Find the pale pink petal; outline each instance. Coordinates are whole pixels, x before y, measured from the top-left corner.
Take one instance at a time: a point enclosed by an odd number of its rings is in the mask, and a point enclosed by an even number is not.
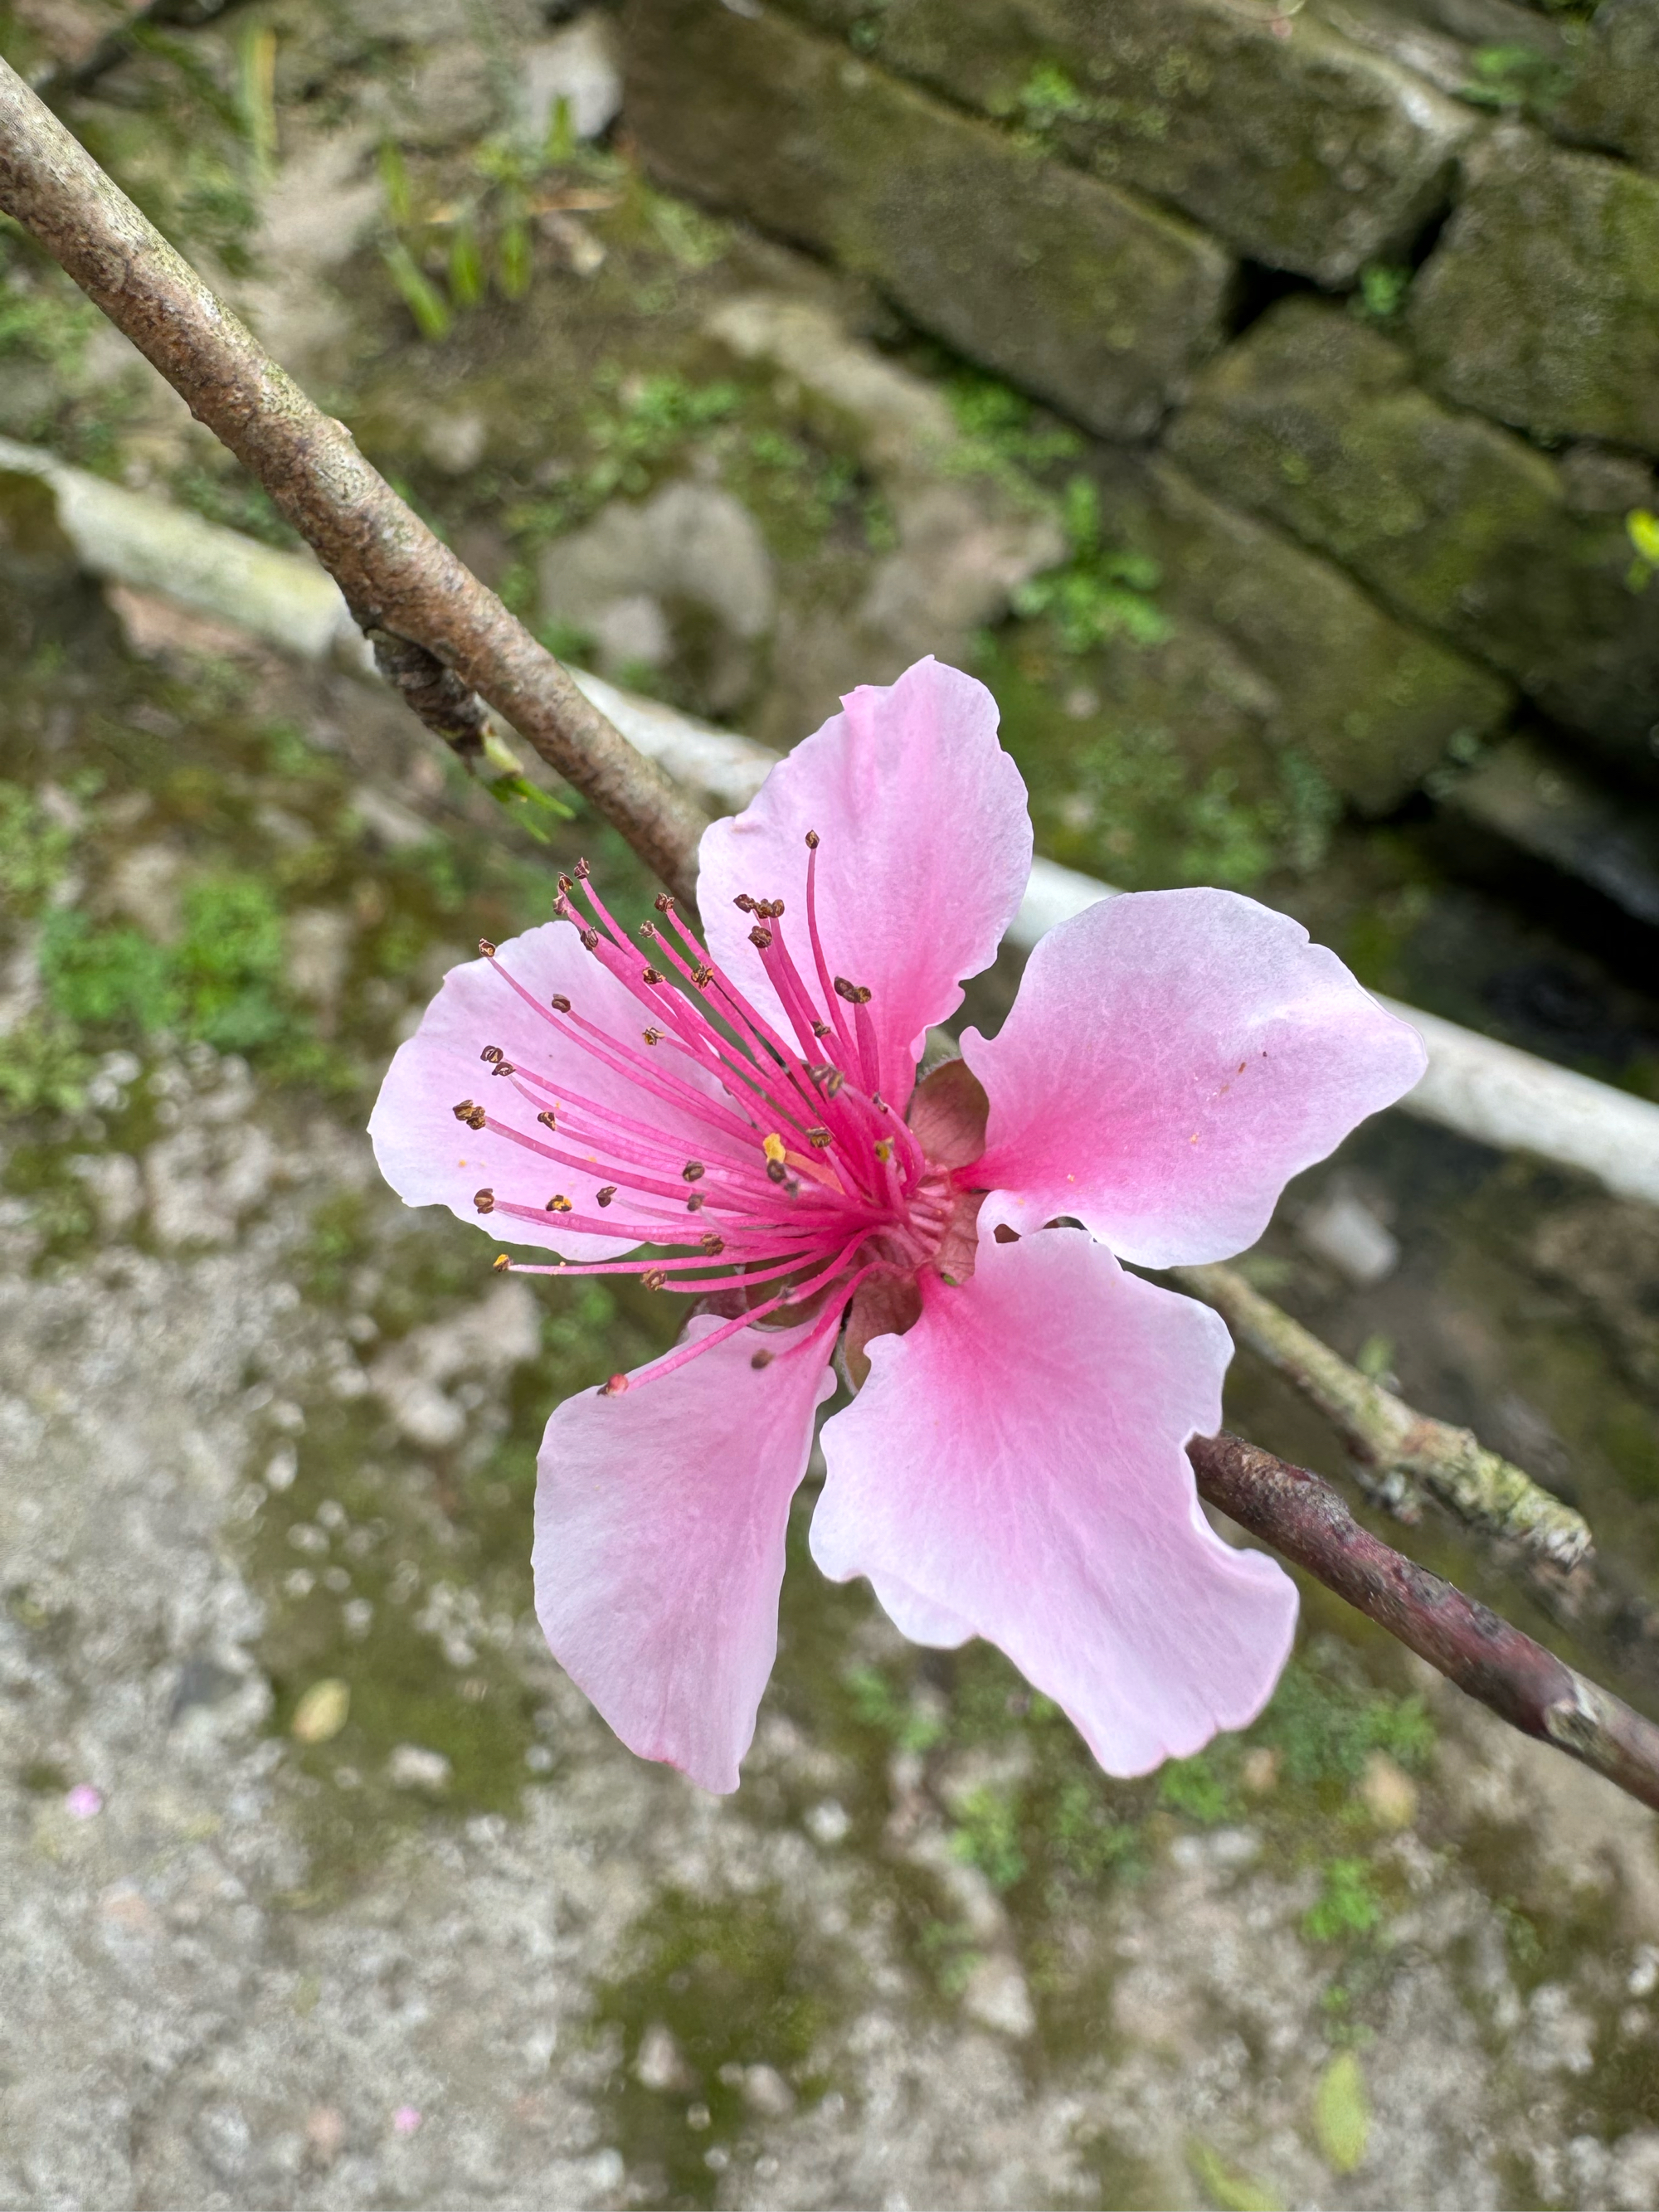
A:
[[[835,1388],[825,1337],[795,1331],[744,1330],[653,1382],[648,1367],[616,1399],[589,1391],[564,1401],[550,1419],[540,1455],[533,1560],[537,1612],[552,1652],[624,1743],[641,1757],[669,1761],[710,1791],[733,1790],[774,1659],[789,1503],[807,1467],[816,1407]],[[687,1341],[723,1325],[708,1315],[689,1323]],[[751,1364],[757,1351],[773,1355],[761,1370]]]
[[[938,1648],[954,1649],[966,1642],[975,1633],[972,1625],[948,1607],[923,1598],[904,1583],[892,1577],[872,1575],[869,1578],[877,1598],[896,1627],[911,1642]]]
[[[811,981],[815,974],[806,920],[807,831],[817,832],[817,915],[829,970],[872,991],[868,1009],[880,1047],[880,1089],[894,1106],[908,1098],[925,1030],[948,1019],[962,1001],[961,981],[988,967],[1027,884],[1033,843],[1023,780],[997,740],[998,713],[993,696],[975,680],[928,657],[915,665],[890,687],[862,686],[844,698],[843,711],[798,745],[772,773],[749,808],[706,831],[700,849],[699,903],[712,952],[770,1020],[783,1027],[782,1012],[748,937],[752,921],[732,904],[738,894],[786,901],[782,930],[794,963]]]
[[[1037,1688],[1063,1706],[1108,1771],[1129,1776],[1195,1751],[1218,1729],[1243,1726],[1265,1704],[1290,1650],[1297,1608],[1295,1584],[1264,1554],[1231,1549],[1204,1522],[1183,1443],[1219,1426],[1221,1381],[1231,1348],[1224,1327],[1210,1310],[1122,1272],[1109,1252],[1078,1231],[1054,1230],[1004,1245],[987,1238],[969,1285],[932,1288],[915,1328],[871,1343],[872,1375],[857,1399],[823,1428],[828,1476],[811,1530],[813,1556],[832,1578],[868,1575],[878,1587],[915,1596],[925,1630],[964,1624],[998,1644]]]
[[[1128,1261],[1154,1267],[1221,1260],[1261,1236],[1287,1178],[1326,1156],[1362,1120],[1401,1097],[1421,1076],[1426,1055],[1416,1032],[1377,1006],[1331,951],[1311,944],[1300,923],[1231,891],[1197,889],[1126,895],[1097,905],[1053,930],[1031,953],[1015,1005],[994,1041],[968,1030],[963,1054],[990,1097],[986,1153],[972,1180],[994,1193],[981,1217],[1028,1231],[1057,1217],[1075,1216]]]
[[[483,1188],[497,1199],[541,1209],[555,1192],[571,1198],[573,1212],[593,1213],[596,1191],[613,1176],[554,1162],[492,1129],[475,1131],[456,1119],[453,1107],[469,1098],[533,1140],[580,1158],[598,1158],[592,1149],[537,1126],[537,1110],[561,1098],[560,1085],[659,1130],[690,1157],[706,1156],[707,1129],[683,1108],[657,1097],[576,1047],[483,958],[451,969],[414,1035],[398,1048],[368,1125],[378,1164],[388,1183],[410,1205],[441,1204],[501,1242],[547,1248],[570,1260],[601,1260],[629,1250],[640,1241],[562,1231],[557,1212],[533,1223],[502,1214],[480,1216],[474,1200]],[[574,926],[555,921],[500,945],[498,960],[544,1008],[556,994],[569,998],[574,1010],[634,1050],[648,1018],[640,1003],[583,947]],[[707,1094],[723,1095],[681,1054],[666,1046],[655,1048],[665,1070]],[[496,1077],[480,1054],[493,1044],[519,1069],[547,1079],[551,1090]]]

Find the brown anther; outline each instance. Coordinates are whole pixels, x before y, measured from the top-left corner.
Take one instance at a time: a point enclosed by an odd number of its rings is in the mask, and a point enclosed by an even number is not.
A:
[[[694,1182],[701,1179],[706,1172],[704,1164],[696,1160],[688,1160],[682,1170],[683,1179],[689,1182]]]
[[[555,918],[571,922],[574,918],[568,896],[562,891],[555,899],[553,908]]]
[[[597,951],[599,941],[599,936],[597,929],[590,927],[582,930],[580,933],[580,941],[586,950],[591,952]]]
[[[623,1394],[629,1387],[629,1377],[624,1374],[618,1373],[612,1376],[601,1389],[599,1395],[606,1398],[616,1398]]]
[[[590,866],[585,858],[579,858],[574,866],[574,872],[577,879],[585,882],[589,878],[591,872]]]
[[[755,1352],[751,1357],[750,1364],[752,1370],[763,1370],[771,1364],[776,1354],[769,1349],[762,1349]]]
[[[661,985],[664,981],[663,975],[653,968],[647,966],[642,970],[641,980],[647,987],[654,987]]]
[[[872,996],[870,988],[854,984],[846,977],[838,976],[834,979],[834,988],[837,995],[848,1003],[855,1005],[867,1003]]]
[[[659,1267],[647,1269],[641,1276],[642,1287],[653,1291],[661,1291],[666,1286],[667,1276],[665,1271]]]
[[[474,1103],[468,1097],[456,1104],[452,1109],[453,1115],[459,1122],[468,1122],[474,1109]]]
[[[699,1241],[699,1249],[710,1256],[719,1255],[725,1249],[725,1241],[720,1235],[711,1232],[703,1236]]]
[[[556,994],[550,1000],[550,1005],[552,1010],[561,1013],[568,1013],[571,1010],[571,1003],[568,997],[562,994]]]
[[[994,1241],[1000,1244],[1006,1244],[1019,1241],[1018,1232],[1005,1223],[999,1223],[994,1229]]]
[[[496,1060],[492,1068],[492,1075],[498,1077],[509,1077],[515,1073],[514,1064],[502,1059]]]
[[[546,1202],[545,1210],[550,1212],[568,1212],[573,1211],[572,1202],[568,1196],[562,1194],[554,1194]]]
[[[497,1255],[492,1263],[492,1271],[499,1273],[508,1271],[511,1264],[509,1255],[502,1252]]]
[[[706,965],[700,965],[693,970],[693,976],[696,988],[701,991],[707,991],[714,978],[713,969]]]
[[[770,947],[773,942],[772,932],[757,926],[750,932],[750,940],[759,951],[763,951]]]
[[[781,918],[786,912],[785,902],[781,898],[775,898],[769,902],[769,914],[773,919]]]
[[[567,873],[562,872],[557,878],[557,889],[559,893],[568,897],[574,889],[573,878]]]
[[[845,1082],[845,1077],[840,1070],[831,1067],[827,1073],[822,1086],[825,1095],[833,1100],[838,1095]]]
[[[809,830],[805,834],[805,841],[809,849],[817,849],[820,842],[819,836],[816,830]]]
[[[820,1039],[832,1034],[831,1024],[820,1021],[814,1021],[811,1025],[813,1036]]]
[[[495,956],[497,948],[495,944],[482,937],[478,941],[478,950],[481,956],[487,959],[493,959]]]
[[[768,1179],[775,1184],[782,1185],[788,1178],[788,1170],[781,1160],[769,1160],[766,1166]]]
[[[833,1142],[831,1133],[823,1127],[813,1127],[806,1132],[810,1144],[821,1149],[828,1146]]]
[[[871,1093],[871,1102],[877,1110],[884,1114],[889,1113],[890,1109],[882,1095],[877,1091]]]
[[[471,1114],[467,1118],[468,1126],[475,1131],[480,1130],[485,1127],[487,1117],[485,1109],[481,1105],[475,1105]]]
[[[653,902],[657,912],[665,915],[675,910],[675,902],[672,895],[665,892],[658,895]]]
[[[489,1214],[494,1210],[495,1199],[492,1188],[485,1188],[475,1193],[474,1202],[476,1210],[482,1214]]]
[[[744,912],[754,912],[756,908],[756,901],[745,892],[734,896],[732,902],[736,908]]]
[[[661,1042],[663,1032],[648,1027],[641,1032],[642,1039],[647,1045],[654,1047]]]
[[[651,941],[655,940],[658,935],[656,926],[648,920],[639,924],[638,933],[642,939]]]
[[[557,1125],[556,1111],[550,1108],[538,1112],[536,1117],[538,1122],[551,1130],[556,1130]]]
[[[604,1187],[596,1193],[596,1202],[601,1207],[608,1207],[615,1198],[618,1187],[612,1185]]]
[[[703,1194],[695,1193],[686,1201],[687,1211],[693,1212],[702,1210],[707,1201]]]
[[[483,1048],[480,1056],[482,1061],[488,1062],[499,1061],[503,1056],[501,1048],[492,1045]]]
[[[891,1139],[883,1139],[876,1142],[873,1148],[875,1156],[878,1161],[884,1164],[890,1161],[893,1151],[893,1145]]]

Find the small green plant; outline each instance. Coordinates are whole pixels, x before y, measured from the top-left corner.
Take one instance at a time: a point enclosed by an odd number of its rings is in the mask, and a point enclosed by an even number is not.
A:
[[[1111,1873],[1133,1880],[1144,1872],[1144,1857],[1139,1830],[1133,1823],[1114,1818],[1094,1785],[1076,1777],[1062,1784],[1056,1799],[1048,1831],[1054,1855],[1065,1869],[1082,1880],[1092,1881]]]
[[[1291,1665],[1253,1735],[1279,1750],[1287,1779],[1301,1785],[1351,1785],[1358,1778],[1371,1752],[1380,1749],[1408,1771],[1420,1769],[1429,1759],[1435,1741],[1433,1727],[1420,1698],[1350,1687],[1299,1660]]]
[[[1367,1936],[1377,1928],[1384,1916],[1368,1862],[1357,1857],[1335,1857],[1323,1867],[1321,1895],[1303,1917],[1303,1932],[1316,1942],[1334,1942]]]
[[[950,1847],[955,1857],[978,1869],[997,1890],[1012,1887],[1026,1872],[1027,1860],[1019,1839],[1019,1808],[1018,1797],[983,1786],[967,1794],[957,1808],[957,1822],[951,1834]]]
[[[0,910],[25,917],[36,914],[62,877],[73,842],[71,832],[48,815],[33,793],[17,785],[0,781]]]
[[[1186,1759],[1169,1760],[1160,1771],[1158,1790],[1158,1802],[1164,1807],[1202,1826],[1216,1826],[1237,1814],[1237,1801],[1231,1787],[1220,1773],[1217,1754],[1207,1750]]]
[[[1171,625],[1151,597],[1162,579],[1158,565],[1146,556],[1104,545],[1098,492],[1091,479],[1079,474],[1069,480],[1061,499],[1060,517],[1070,550],[1070,560],[1019,586],[1013,598],[1014,611],[1025,617],[1043,617],[1052,624],[1062,650],[1075,656],[1121,635],[1145,647],[1164,642],[1171,634]]]
[[[1626,515],[1626,530],[1635,556],[1625,580],[1632,592],[1644,592],[1655,571],[1659,568],[1659,517],[1645,508],[1634,508]]]
[[[1358,311],[1369,319],[1386,324],[1398,317],[1412,280],[1412,271],[1408,267],[1374,262],[1366,265],[1360,272],[1359,287],[1353,303]]]
[[[1550,105],[1563,89],[1564,77],[1559,64],[1534,47],[1522,43],[1507,42],[1480,46],[1472,56],[1473,76],[1458,88],[1458,96],[1469,104],[1495,111],[1539,110]]]
[[[921,1753],[933,1747],[945,1735],[944,1720],[901,1698],[888,1676],[875,1668],[854,1668],[844,1679],[859,1722],[887,1735],[899,1748]]]
[[[1037,135],[1046,134],[1063,121],[1087,119],[1093,112],[1093,104],[1082,94],[1065,70],[1055,63],[1036,64],[1025,80],[1018,96],[1019,112],[1026,128]]]

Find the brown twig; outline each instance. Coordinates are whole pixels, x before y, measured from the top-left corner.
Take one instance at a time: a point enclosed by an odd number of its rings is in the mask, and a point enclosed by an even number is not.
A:
[[[1203,1497],[1315,1577],[1518,1730],[1568,1753],[1649,1806],[1659,1808],[1659,1729],[1487,1608],[1374,1537],[1358,1523],[1340,1495],[1321,1478],[1230,1435],[1194,1440],[1188,1449]]]
[[[360,626],[404,641],[402,689],[418,710],[434,705],[439,734],[453,744],[462,693],[476,692],[620,830],[644,862],[689,903],[694,896],[696,848],[705,817],[587,702],[564,670],[368,465],[344,426],[319,410],[9,66],[0,59],[0,207],[27,228],[253,475],[337,580]]]
[[[317,410],[9,68],[0,60],[0,206],[27,227],[253,474],[334,575],[390,676],[445,741],[465,751],[478,734],[476,690],[621,830],[641,858],[681,896],[691,896],[702,817],[580,694],[568,675],[368,466],[344,428]],[[1369,1534],[1322,1480],[1235,1438],[1196,1440],[1189,1449],[1202,1493],[1249,1530],[1306,1569],[1516,1727],[1571,1753],[1645,1802],[1659,1808],[1659,1730],[1500,1619]],[[1571,1550],[1569,1522],[1556,1528]]]
[[[1172,1267],[1170,1278],[1221,1313],[1235,1337],[1291,1384],[1334,1427],[1384,1504],[1409,1503],[1419,1485],[1467,1526],[1560,1569],[1571,1569],[1592,1550],[1592,1532],[1583,1517],[1506,1460],[1481,1445],[1471,1431],[1423,1414],[1354,1368],[1228,1266],[1206,1265]]]

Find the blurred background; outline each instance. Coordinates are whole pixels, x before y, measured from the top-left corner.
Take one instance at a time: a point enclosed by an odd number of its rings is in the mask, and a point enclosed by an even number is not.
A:
[[[552,1403],[666,1345],[677,1316],[639,1287],[495,1280],[477,1232],[392,1199],[361,1133],[384,1065],[449,964],[547,915],[555,870],[586,851],[627,914],[653,890],[612,832],[547,786],[473,783],[364,671],[268,501],[21,232],[0,222],[0,2200],[10,2205],[1589,2206],[1659,2205],[1659,1867],[1652,1814],[1491,1720],[1316,1589],[1284,1686],[1255,1729],[1139,1783],[1112,1783],[994,1652],[923,1653],[809,1565],[800,1497],[777,1669],[739,1795],[718,1802],[623,1752],[547,1657],[528,1607],[534,1452]],[[457,551],[555,647],[629,689],[785,749],[865,683],[933,651],[994,687],[1047,855],[1125,887],[1222,883],[1297,914],[1371,986],[1611,1084],[1659,1098],[1659,6],[1644,0],[641,0],[618,12],[506,0],[0,0],[0,48]],[[1390,1113],[1297,1183],[1245,1271],[1361,1367],[1506,1453],[1588,1513],[1618,1589],[1659,1598],[1659,1214],[1567,1172]],[[1652,1644],[1547,1620],[1502,1565],[1429,1516],[1401,1540],[1655,1712]],[[1265,1444],[1341,1478],[1341,1448],[1270,1374],[1238,1358],[1229,1419]],[[1018,977],[1007,954],[968,1009],[994,1024]]]

